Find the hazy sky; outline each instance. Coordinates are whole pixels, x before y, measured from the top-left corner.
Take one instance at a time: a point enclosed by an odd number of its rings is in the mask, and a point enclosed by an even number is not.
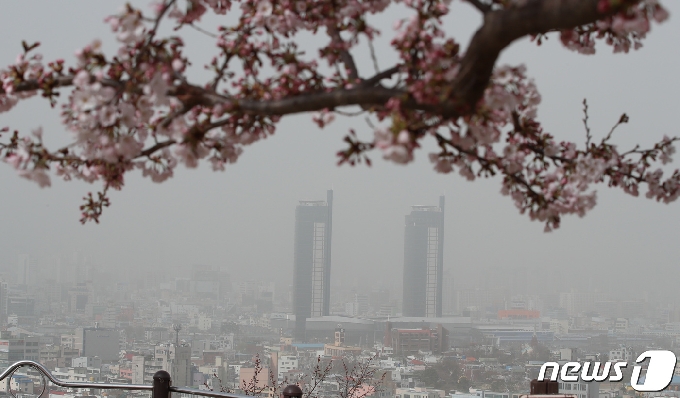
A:
[[[198,263],[227,267],[236,279],[260,278],[292,280],[294,211],[298,200],[324,199],[327,188],[335,189],[332,272],[334,284],[399,285],[403,264],[403,220],[413,204],[437,204],[439,195],[447,195],[445,267],[458,275],[476,267],[544,267],[548,284],[551,271],[560,267],[612,276],[601,283],[618,284],[629,290],[636,281],[651,290],[658,282],[670,287],[678,272],[680,204],[664,205],[602,186],[598,187],[598,206],[584,218],[566,217],[560,230],[545,234],[542,225],[519,214],[510,198],[501,196],[499,178],[470,183],[457,175],[436,174],[427,158],[428,148],[417,152],[415,163],[405,167],[383,161],[377,152],[373,154],[374,167],[337,167],[335,153],[343,147],[342,138],[352,126],[367,138],[371,131],[362,119],[343,118],[321,131],[305,116],[285,117],[274,136],[247,149],[241,159],[225,172],[212,172],[207,163],[194,170],[178,168],[175,178],[158,185],[136,174],[128,175],[124,190],[111,195],[112,204],[98,224],[80,225],[78,208],[85,193],[100,188],[83,183],[54,181],[47,190],[17,176],[9,165],[0,164],[0,264],[11,267],[21,251],[43,255],[83,251],[92,254],[102,266],[128,270],[186,267]],[[526,63],[543,97],[538,119],[559,139],[585,141],[581,110],[583,98],[588,98],[594,135],[601,138],[624,111],[632,118],[616,134],[615,141],[625,148],[640,143],[647,146],[667,135],[678,135],[680,57],[678,49],[680,2],[664,1],[672,13],[669,22],[654,26],[642,49],[627,55],[613,55],[610,47],[598,43],[596,56],[583,56],[562,48],[554,34],[541,48],[525,40],[506,49],[500,63]],[[3,2],[0,17],[0,66],[14,62],[22,39],[41,42],[46,61],[61,57],[72,60],[73,51],[100,37],[112,54],[113,36],[102,20],[124,2],[62,1]],[[51,110],[45,100],[31,99],[9,113],[0,114],[0,125],[28,131],[42,125],[48,142],[60,144],[68,137],[59,122],[59,110]],[[447,21],[464,46],[481,19],[470,6],[458,1]],[[187,53],[196,56],[193,75],[202,77],[201,67],[214,53],[213,39],[189,31]],[[384,33],[376,46],[383,69],[396,57],[387,44],[392,36],[391,22],[404,11],[397,9],[379,19]],[[357,59],[364,77],[374,72],[366,50]],[[211,29],[218,19],[210,18],[204,26]],[[145,0],[132,3],[146,8]]]

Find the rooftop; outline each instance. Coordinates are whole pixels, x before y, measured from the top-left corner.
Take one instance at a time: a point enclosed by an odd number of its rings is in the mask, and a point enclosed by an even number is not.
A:
[[[348,317],[333,315],[329,315],[331,316],[326,316],[309,318],[305,321],[308,323],[325,322],[331,322],[343,324],[373,324],[373,321],[364,319]]]
[[[300,206],[325,206],[327,205],[326,201],[306,201],[302,200],[298,202]]]
[[[415,205],[411,206],[413,211],[428,211],[437,212],[441,211],[439,206],[419,205]]]
[[[468,324],[472,323],[471,317],[458,317],[454,316],[452,317],[393,317],[388,320],[393,323],[408,322],[420,322],[438,324],[454,324],[452,323]]]

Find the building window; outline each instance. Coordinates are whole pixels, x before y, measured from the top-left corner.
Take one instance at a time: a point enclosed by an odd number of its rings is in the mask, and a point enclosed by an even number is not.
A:
[[[325,260],[324,262],[325,242],[325,223],[314,223],[313,230],[312,265],[312,306],[311,313],[312,317],[323,316],[323,300],[324,280]]]
[[[439,229],[436,227],[428,227],[428,235],[426,259],[426,317],[433,317],[437,316],[436,312],[437,298],[437,289],[438,283],[437,279],[439,266],[438,261],[439,235]]]

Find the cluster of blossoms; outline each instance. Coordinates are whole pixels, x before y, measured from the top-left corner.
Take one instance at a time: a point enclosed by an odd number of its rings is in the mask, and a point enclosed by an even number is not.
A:
[[[615,7],[621,7],[629,3],[634,3],[623,11],[588,25],[561,31],[561,42],[568,48],[583,54],[595,54],[595,39],[604,39],[607,44],[613,46],[615,52],[629,52],[631,45],[635,50],[643,46],[642,41],[650,30],[652,20],[659,23],[668,19],[668,12],[655,0],[647,0],[639,2],[634,2],[619,0],[599,0],[598,7],[601,11],[605,12]]]
[[[42,56],[39,54],[32,54],[26,57],[26,53],[39,44],[29,46],[23,42],[25,53],[19,54],[14,64],[10,66],[7,70],[0,70],[0,81],[5,95],[0,95],[0,112],[6,112],[10,110],[17,104],[19,100],[31,97],[37,94],[36,90],[16,90],[15,86],[22,81],[33,80],[43,76],[44,66],[42,63]],[[60,66],[64,63],[62,59],[55,64]],[[51,75],[49,74],[45,77],[49,78]]]
[[[320,27],[329,26],[336,28],[344,21],[350,25],[343,29],[353,33],[364,32],[368,29],[368,35],[371,31],[370,26],[366,25],[365,16],[384,11],[392,2],[388,0],[353,0],[333,2],[302,0],[286,0],[280,1],[258,0],[250,2],[244,2],[242,6],[244,13],[255,25],[286,36],[294,34],[301,30],[314,31]]]
[[[669,203],[680,194],[678,171],[664,180],[662,171],[650,169],[655,159],[667,164],[673,154],[675,138],[667,138],[649,150],[618,151],[607,138],[598,144],[588,142],[582,150],[572,143],[556,142],[535,120],[541,97],[524,67],[484,65],[483,49],[462,49],[442,28],[451,6],[451,0],[265,0],[233,2],[228,0],[166,0],[152,4],[151,16],[128,5],[121,12],[106,19],[120,46],[113,57],[103,54],[99,40],[77,50],[75,65],[67,67],[62,59],[44,64],[34,45],[26,45],[15,63],[0,71],[0,112],[8,112],[20,99],[39,94],[62,107],[62,121],[72,136],[72,144],[53,151],[43,145],[41,128],[26,137],[5,129],[0,131],[0,158],[42,187],[50,185],[50,170],[62,178],[104,183],[101,193],[85,197],[82,221],[97,220],[108,202],[107,189],[122,189],[125,175],[136,169],[156,183],[169,179],[178,165],[193,167],[206,160],[217,171],[238,160],[245,147],[273,135],[282,116],[312,111],[312,119],[321,129],[333,121],[340,107],[357,106],[377,120],[372,139],[363,143],[353,129],[345,139],[349,147],[339,153],[341,163],[371,162],[365,153],[378,148],[385,159],[401,164],[412,162],[423,138],[435,139],[441,151],[429,155],[437,172],[448,173],[456,171],[469,180],[484,176],[502,175],[502,193],[511,197],[521,211],[546,224],[546,229],[558,228],[562,214],[583,214],[595,205],[596,197],[590,186],[604,181],[636,196],[642,183],[649,187],[648,197]],[[668,14],[656,0],[596,0],[601,16],[590,23],[559,32],[566,47],[591,54],[598,39],[614,46],[615,52],[638,48],[653,21],[662,22]],[[217,14],[240,13],[234,26],[223,26],[214,34],[216,54],[206,68],[214,73],[212,80],[192,85],[185,74],[190,62],[183,54],[184,41],[179,36],[157,37],[158,24],[169,19],[178,31],[185,25],[196,25],[208,11]],[[391,46],[398,55],[399,63],[383,71],[377,69],[372,77],[363,78],[351,54],[363,39],[370,43],[380,33],[366,18],[384,11],[395,1],[409,9],[409,16],[395,22]],[[473,3],[484,12],[500,13],[535,3],[515,0],[478,0]],[[313,54],[300,48],[294,36],[301,32],[326,35],[328,41]],[[488,70],[488,76],[480,72],[470,84],[464,72]],[[394,77],[398,82],[393,88],[384,87],[381,82]],[[65,100],[58,101],[65,86],[71,90]]]

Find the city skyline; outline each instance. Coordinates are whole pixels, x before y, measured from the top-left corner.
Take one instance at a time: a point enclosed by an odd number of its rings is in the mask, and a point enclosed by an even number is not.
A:
[[[457,175],[441,175],[434,171],[426,155],[437,150],[436,145],[425,145],[408,168],[386,163],[377,152],[369,154],[374,165],[337,166],[336,152],[343,147],[342,138],[353,127],[361,138],[370,138],[370,131],[358,117],[352,121],[339,115],[334,123],[321,130],[306,116],[284,118],[277,133],[229,166],[224,173],[216,173],[201,165],[196,170],[178,169],[173,180],[156,186],[135,173],[125,179],[125,191],[111,193],[112,204],[97,225],[79,225],[81,197],[97,188],[84,182],[54,180],[51,188],[42,190],[21,178],[9,167],[0,167],[4,206],[9,210],[0,215],[2,225],[0,261],[6,269],[14,265],[20,252],[40,256],[79,250],[92,254],[104,268],[180,272],[185,265],[204,264],[229,267],[232,274],[247,273],[285,280],[292,267],[294,215],[290,208],[301,198],[318,198],[318,189],[333,186],[337,193],[333,240],[334,279],[364,287],[381,279],[386,286],[401,286],[403,253],[394,249],[403,243],[403,220],[394,214],[405,214],[411,203],[428,203],[429,199],[443,193],[460,210],[447,217],[445,253],[456,253],[456,259],[446,257],[444,267],[465,275],[480,267],[512,268],[526,265],[532,268],[542,267],[551,274],[567,268],[575,272],[620,273],[627,283],[640,283],[645,291],[673,288],[665,277],[665,286],[652,287],[650,282],[633,276],[641,268],[656,275],[666,275],[677,266],[678,249],[674,242],[675,221],[680,215],[680,206],[659,204],[641,197],[635,198],[605,187],[598,189],[598,206],[584,218],[565,216],[561,229],[545,235],[542,225],[518,213],[510,198],[500,195],[500,178],[470,182]],[[582,100],[588,98],[592,136],[599,141],[625,111],[630,117],[629,123],[620,127],[614,135],[621,148],[645,146],[675,131],[668,118],[674,112],[679,83],[668,79],[680,66],[680,59],[668,56],[669,38],[680,36],[680,24],[669,23],[656,26],[641,49],[622,58],[602,45],[597,57],[586,57],[563,50],[558,40],[547,40],[540,48],[526,39],[503,51],[499,63],[515,65],[524,62],[540,88],[544,106],[538,112],[543,126],[559,140],[585,141]],[[75,0],[64,5],[44,2],[30,15],[35,24],[22,23],[19,18],[6,18],[7,29],[16,33],[0,38],[0,43],[8,49],[0,63],[8,66],[22,49],[15,37],[41,42],[45,60],[57,59],[89,43],[82,35],[83,29],[102,39],[102,47],[109,55],[116,52],[115,38],[102,20],[125,2],[95,3]],[[56,112],[40,99],[29,99],[18,104],[16,112],[3,114],[1,124],[26,133],[42,125],[46,142],[52,147],[67,143]],[[481,18],[469,5],[453,2],[457,22],[446,29],[462,33],[474,31]],[[188,34],[186,53],[193,59],[204,59],[203,34]],[[387,37],[376,38],[377,59],[391,59]],[[582,77],[565,88],[555,74],[565,72],[568,64],[569,72]],[[369,54],[356,57],[361,69],[373,69]],[[21,6],[9,3],[5,15],[22,15]],[[671,19],[680,14],[680,4],[668,3]],[[217,18],[205,17],[206,28],[216,25]],[[647,69],[648,80],[630,78]],[[191,73],[201,77],[201,61]],[[81,13],[94,16],[86,21],[76,17]],[[378,24],[391,32],[389,20]],[[257,250],[264,241],[268,250]],[[658,99],[652,107],[647,99]],[[384,16],[391,21],[395,13]]]
[[[585,180],[598,177],[602,164],[589,156],[571,158],[571,144],[597,157],[597,145],[612,136],[612,154],[653,146],[666,136],[677,136],[680,56],[673,51],[680,36],[680,1],[658,0],[671,12],[668,23],[654,23],[666,15],[654,0],[647,1],[651,30],[647,35],[644,18],[621,15],[569,31],[504,40],[505,23],[490,27],[494,20],[531,28],[514,17],[539,6],[541,1],[345,2],[234,2],[226,0],[130,3],[144,14],[102,20],[124,9],[128,1],[3,2],[0,70],[4,71],[2,111],[13,105],[12,95],[33,89],[34,69],[20,70],[22,48],[39,41],[38,58],[22,60],[57,71],[60,97],[54,107],[37,94],[0,115],[3,143],[15,132],[41,144],[27,155],[27,139],[3,148],[6,162],[0,164],[0,369],[22,360],[37,361],[61,380],[151,385],[159,369],[169,371],[172,381],[157,377],[155,393],[188,385],[196,395],[243,394],[239,388],[250,382],[262,397],[281,395],[253,378],[260,369],[275,384],[295,384],[317,398],[517,398],[526,394],[542,363],[633,361],[645,350],[671,350],[680,358],[680,306],[675,279],[680,261],[677,229],[680,203],[666,205],[645,198],[646,186],[637,198],[605,184],[592,185],[582,194],[597,190],[596,206],[572,201]],[[613,383],[559,383],[559,391],[580,398],[630,398],[631,391]],[[84,197],[103,188],[85,181],[99,175],[110,179],[107,205],[97,223],[80,224]],[[45,380],[35,368],[6,372],[8,396],[38,395]],[[115,390],[74,391],[51,384],[45,388],[52,398],[114,398]],[[366,375],[365,360],[386,389],[351,390],[347,384]],[[544,233],[543,206],[565,213],[559,229]],[[478,101],[457,102],[457,90],[439,91],[447,82],[483,94]],[[614,53],[606,41],[617,43],[622,28],[637,48],[628,54]],[[101,86],[94,74],[103,58],[82,59],[99,50],[113,64]],[[51,186],[45,190],[23,177],[41,177],[33,167],[49,167]],[[483,68],[453,68],[454,63],[479,55]],[[586,56],[573,50],[592,38],[598,56]],[[599,1],[598,12],[617,10],[630,2],[613,1]],[[596,1],[557,1],[553,5],[576,7],[588,5],[593,16]],[[668,395],[680,398],[680,365]],[[665,174],[680,166],[678,154],[668,165],[658,157]],[[151,392],[125,391],[126,398],[147,398]],[[168,92],[158,78],[179,77]],[[81,162],[84,174],[62,177]],[[470,71],[493,79],[460,79]],[[175,168],[169,176],[157,148]],[[360,106],[335,105],[340,97]],[[172,19],[186,12],[179,30]],[[321,373],[330,378],[325,384],[312,379]],[[50,157],[44,149],[66,148]]]

